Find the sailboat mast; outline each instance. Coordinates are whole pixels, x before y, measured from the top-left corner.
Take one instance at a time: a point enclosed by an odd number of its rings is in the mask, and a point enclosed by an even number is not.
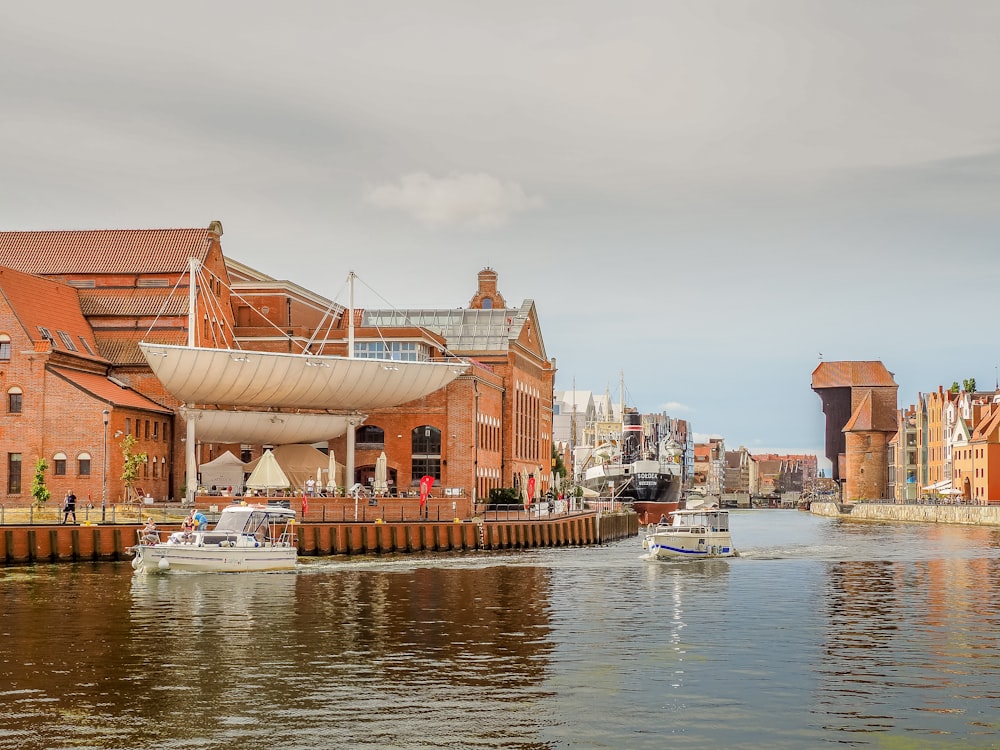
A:
[[[195,422],[193,411],[189,410],[186,416],[185,461],[185,483],[186,489],[185,496],[186,504],[193,505],[197,483],[197,474]],[[196,311],[197,297],[196,280],[200,265],[197,258],[191,257],[189,263],[188,336],[188,347],[195,347],[196,323],[197,318]]]
[[[355,430],[359,422],[356,415],[349,416],[346,433],[345,480],[345,487],[352,487],[355,482]],[[348,281],[349,287],[348,332],[348,347],[347,358],[355,358],[354,302],[354,283],[356,276],[353,271],[349,271]]]

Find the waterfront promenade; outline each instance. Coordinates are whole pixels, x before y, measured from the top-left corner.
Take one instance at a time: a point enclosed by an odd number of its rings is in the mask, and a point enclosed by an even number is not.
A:
[[[904,504],[887,501],[864,501],[851,504],[828,502],[811,502],[810,511],[817,515],[863,521],[883,521],[994,526],[1000,526],[1000,505],[977,505],[958,503],[912,503]]]

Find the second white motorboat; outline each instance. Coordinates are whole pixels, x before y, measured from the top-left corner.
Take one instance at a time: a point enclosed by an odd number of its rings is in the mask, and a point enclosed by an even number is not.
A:
[[[282,570],[295,568],[298,550],[294,511],[277,505],[241,505],[224,507],[214,530],[176,531],[163,538],[164,532],[150,532],[144,529],[138,529],[139,541],[131,550],[133,554],[132,567],[136,572],[179,571],[214,571],[221,572]]]
[[[738,554],[732,543],[729,525],[729,514],[727,510],[698,508],[690,510],[679,510],[671,513],[669,521],[652,526],[642,540],[647,559],[664,560],[734,557]]]

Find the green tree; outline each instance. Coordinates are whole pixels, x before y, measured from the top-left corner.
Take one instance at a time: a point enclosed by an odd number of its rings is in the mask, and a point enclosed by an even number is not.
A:
[[[953,394],[958,394],[960,391],[960,387],[958,381],[954,381],[949,390]]]
[[[976,382],[975,378],[969,378],[963,380],[963,386],[964,390],[968,393],[974,393],[976,389]]]
[[[552,449],[552,459],[553,473],[559,475],[564,480],[567,474],[567,469],[565,465],[561,454],[557,449],[556,445],[554,443]]]
[[[35,466],[35,472],[31,490],[35,506],[41,508],[50,499],[51,493],[46,486],[45,475],[48,465],[44,458],[37,458]]]
[[[130,434],[125,436],[121,442],[121,446],[123,458],[123,469],[121,478],[127,489],[131,491],[138,476],[140,466],[146,462],[148,457],[146,453],[133,453],[132,450],[136,441],[134,436]]]

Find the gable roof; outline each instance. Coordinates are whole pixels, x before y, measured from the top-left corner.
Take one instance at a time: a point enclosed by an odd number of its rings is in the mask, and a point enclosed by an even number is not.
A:
[[[204,262],[210,247],[210,241],[223,233],[219,222],[213,222],[208,228],[192,229],[104,230],[40,231],[0,232],[0,264],[27,273],[38,275],[141,273],[184,273],[188,268],[188,258],[195,257]]]
[[[81,311],[78,293],[74,288],[58,282],[0,266],[0,292],[8,302],[14,315],[32,342],[49,340],[53,349],[93,360],[102,360],[93,331]]]
[[[128,407],[166,414],[172,414],[171,410],[164,407],[130,388],[120,386],[102,375],[57,367],[50,367],[49,371],[60,377],[98,400],[123,407]]]

